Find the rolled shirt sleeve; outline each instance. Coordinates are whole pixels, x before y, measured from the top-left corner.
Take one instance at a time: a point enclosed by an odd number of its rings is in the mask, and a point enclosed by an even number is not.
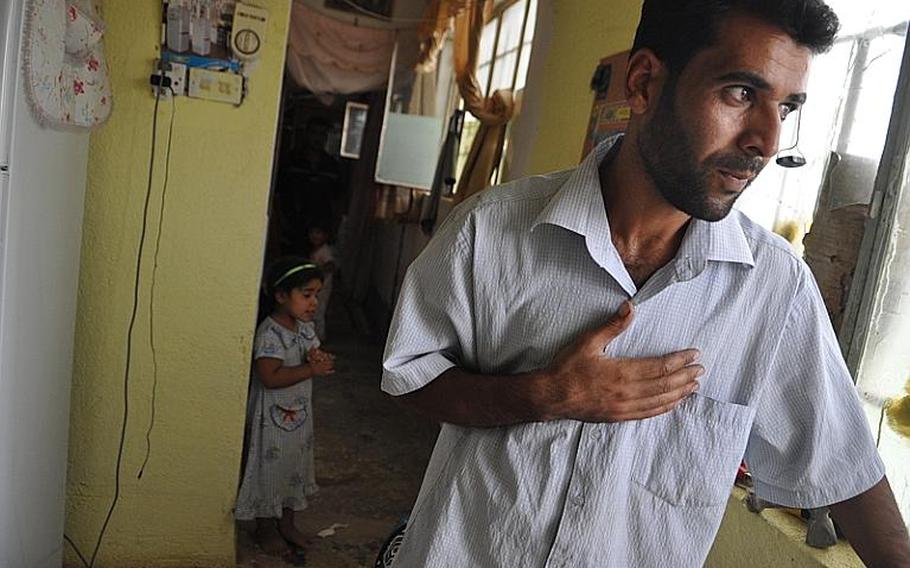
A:
[[[756,493],[765,500],[790,507],[815,508],[838,503],[866,491],[882,479],[884,469],[850,375],[842,356],[819,290],[807,266],[803,263],[800,281],[783,334],[761,394],[746,453],[746,462],[753,476]]]
[[[396,396],[419,390],[451,367],[467,365],[473,359],[474,327],[472,252],[473,235],[471,219],[466,213],[466,203],[452,212],[428,245],[408,269],[403,282],[391,324],[383,359],[382,390]]]

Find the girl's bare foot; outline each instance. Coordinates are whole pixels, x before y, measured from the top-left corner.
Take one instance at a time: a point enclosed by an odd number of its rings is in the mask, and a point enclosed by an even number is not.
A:
[[[282,517],[278,522],[278,531],[287,541],[299,548],[306,548],[308,543],[306,537],[294,526],[294,515],[293,510],[285,508]]]
[[[257,527],[255,533],[255,540],[265,553],[272,555],[282,555],[289,552],[290,548],[281,533],[275,519],[257,519]]]

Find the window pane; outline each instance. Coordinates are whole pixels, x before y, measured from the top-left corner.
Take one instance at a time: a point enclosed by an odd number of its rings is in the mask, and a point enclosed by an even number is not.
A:
[[[515,90],[517,91],[523,89],[526,83],[532,47],[531,43],[526,43],[522,49],[521,57],[518,68],[518,74],[516,80]]]
[[[907,8],[906,3],[889,0],[868,0],[864,2],[858,2],[854,0],[831,0],[827,2],[835,11],[839,17],[842,28],[839,35],[842,37],[859,33],[878,26],[887,27],[906,21],[907,17]]]
[[[861,48],[865,55],[864,69],[859,89],[854,93],[856,100],[852,123],[843,148],[846,154],[877,163],[882,153],[890,120],[890,110],[892,106],[897,79],[897,71],[900,67],[905,37],[893,35],[874,38]]]
[[[864,395],[866,409],[870,424],[877,439],[879,451],[905,522],[910,524],[910,423],[910,342],[910,204],[909,187],[904,186],[893,233],[889,239],[891,256],[878,290],[867,344],[862,358],[857,389]]]
[[[497,56],[504,54],[508,51],[516,49],[521,42],[521,32],[526,6],[527,0],[520,0],[505,10],[502,19],[502,25],[500,29],[499,42],[497,46]]]
[[[517,57],[517,51],[513,50],[497,58],[495,63],[490,93],[498,89],[511,89]]]
[[[516,80],[515,87],[516,91],[523,89],[526,84],[533,42],[536,20],[537,0],[530,0],[529,11],[521,53]]]
[[[486,95],[490,69],[490,64],[488,63],[478,67],[477,74],[477,79],[481,89],[481,93]]]
[[[492,60],[493,49],[495,41],[498,19],[493,19],[484,26],[479,47],[478,56],[478,66],[488,63]]]
[[[480,125],[479,121],[469,113],[466,113],[459,148],[456,166],[456,179],[460,179],[472,144]]]
[[[535,28],[537,12],[537,0],[530,0],[530,3],[528,16],[526,30],[525,28],[524,42],[527,43],[532,41],[534,37]]]
[[[870,323],[858,370],[857,387],[864,400],[864,407],[897,502],[906,524],[910,524],[910,425],[910,307],[910,180],[905,169],[893,230],[881,243],[888,256],[871,305],[871,315],[858,315]],[[854,91],[855,105],[845,105],[844,113],[853,117],[852,127],[844,126],[841,133],[844,156],[863,166],[864,175],[858,181],[870,186],[875,177],[890,120],[897,73],[907,36],[905,24],[894,34],[894,25],[907,18],[906,4],[875,0],[871,4],[846,2],[843,7],[836,6],[848,34],[862,33],[864,29],[877,28],[879,32],[857,47],[856,66],[862,70],[862,80]]]

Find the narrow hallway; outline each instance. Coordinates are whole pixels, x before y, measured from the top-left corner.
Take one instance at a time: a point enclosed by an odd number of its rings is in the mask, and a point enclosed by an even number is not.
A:
[[[336,355],[337,373],[330,378],[317,379],[314,384],[315,456],[317,481],[321,491],[311,500],[311,506],[297,515],[297,526],[310,538],[305,565],[314,568],[342,568],[371,567],[382,544],[410,509],[416,497],[427,461],[436,438],[437,426],[400,407],[380,391],[380,370],[382,347],[375,339],[364,337],[353,328],[342,294],[338,294],[329,305],[327,351]],[[238,535],[238,567],[243,568],[282,568],[295,565],[263,553],[252,539],[253,523],[240,523]],[[318,533],[334,525],[336,534],[319,538]]]

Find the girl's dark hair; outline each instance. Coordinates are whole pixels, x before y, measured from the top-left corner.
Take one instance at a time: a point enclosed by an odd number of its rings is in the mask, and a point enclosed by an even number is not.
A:
[[[266,314],[272,311],[275,305],[274,295],[279,291],[289,293],[296,288],[302,287],[314,279],[324,281],[324,275],[318,265],[302,257],[283,257],[271,263],[265,272],[262,289],[265,302],[264,308]]]
[[[651,49],[668,67],[671,73],[679,74],[696,53],[713,45],[717,39],[718,30],[724,18],[736,13],[754,16],[783,30],[798,44],[808,48],[815,54],[824,53],[830,49],[840,28],[839,19],[830,7],[820,0],[644,0],[641,18],[635,37],[632,53],[644,48]]]

